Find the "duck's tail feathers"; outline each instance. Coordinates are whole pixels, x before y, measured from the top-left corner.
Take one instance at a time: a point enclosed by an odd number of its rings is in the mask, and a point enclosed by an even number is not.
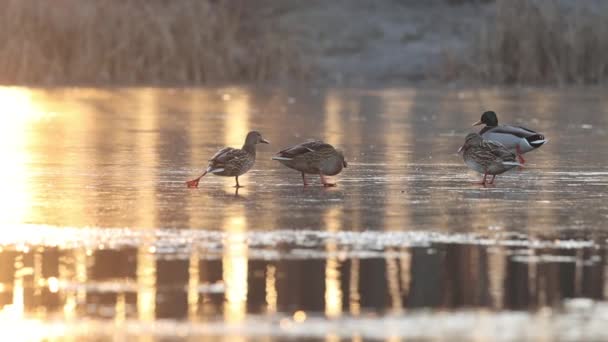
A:
[[[275,160],[282,161],[286,161],[293,160],[293,158],[282,157],[278,156],[274,156],[270,159]]]
[[[222,168],[215,168],[209,167],[206,172],[211,173],[219,173],[224,171],[226,169]]]
[[[503,161],[502,164],[508,166],[516,166],[523,167],[523,164],[520,163],[515,161],[514,162],[508,161]]]
[[[548,142],[548,140],[541,134],[534,134],[534,135],[527,137],[526,138],[527,142],[534,148],[537,148]]]

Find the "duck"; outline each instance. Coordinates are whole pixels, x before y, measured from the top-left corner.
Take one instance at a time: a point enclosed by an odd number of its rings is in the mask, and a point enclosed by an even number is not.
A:
[[[536,149],[547,143],[544,135],[530,129],[521,126],[503,125],[499,125],[497,115],[494,111],[487,111],[482,114],[481,119],[472,125],[475,126],[485,124],[486,126],[481,129],[479,133],[484,139],[498,142],[505,146],[506,148],[515,152],[520,163],[524,165],[525,161],[522,155],[528,152]]]
[[[256,158],[256,145],[261,143],[269,145],[269,141],[263,138],[260,132],[256,131],[250,131],[247,135],[244,144],[241,149],[226,147],[216,152],[208,162],[208,166],[201,176],[186,182],[188,188],[194,188],[198,187],[200,179],[209,173],[213,174],[217,176],[234,177],[236,182],[235,188],[239,188],[244,187],[239,184],[238,177],[249,171],[254,165]]]
[[[522,165],[517,159],[517,155],[508,149],[502,144],[498,142],[489,140],[485,140],[482,136],[477,133],[471,133],[466,136],[464,144],[457,152],[462,152],[464,161],[467,166],[473,170],[484,175],[483,179],[479,184],[484,186],[487,184],[493,184],[496,176],[514,168]],[[492,175],[492,179],[487,183],[487,175]]]
[[[329,183],[324,176],[333,176],[339,174],[348,164],[342,151],[336,149],[331,145],[319,140],[311,140],[287,148],[277,153],[272,159],[278,161],[287,167],[301,172],[304,187],[308,185],[306,177],[306,174],[318,174],[324,187],[332,187],[336,185],[335,183]]]

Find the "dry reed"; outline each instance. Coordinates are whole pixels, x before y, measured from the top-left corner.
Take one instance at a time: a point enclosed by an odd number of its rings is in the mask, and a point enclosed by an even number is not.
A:
[[[64,0],[0,0],[0,83],[9,84],[104,84],[168,84],[268,80],[302,75],[304,69],[286,36],[278,33],[272,19],[260,17],[253,1],[241,0],[106,0],[100,1]]]
[[[480,78],[495,83],[505,83],[560,84],[573,83],[586,84],[605,83],[608,78],[608,6],[605,2],[588,0],[571,1],[549,0],[496,0],[496,11],[485,23],[475,45],[470,70]]]

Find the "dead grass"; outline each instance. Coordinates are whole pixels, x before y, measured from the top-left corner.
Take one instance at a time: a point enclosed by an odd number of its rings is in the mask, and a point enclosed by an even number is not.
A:
[[[210,82],[272,80],[287,77],[299,77],[305,74],[305,69],[287,38],[276,30],[272,19],[259,17],[253,1],[243,0],[107,0],[93,1],[71,0],[0,0],[0,84],[78,84],[87,83],[132,84],[203,83]]]
[[[605,1],[581,0],[574,1],[552,0],[496,0],[496,11],[485,23],[475,43],[469,69],[479,78],[495,83],[556,83],[560,84],[573,83],[586,84],[605,83],[608,78],[608,5]]]

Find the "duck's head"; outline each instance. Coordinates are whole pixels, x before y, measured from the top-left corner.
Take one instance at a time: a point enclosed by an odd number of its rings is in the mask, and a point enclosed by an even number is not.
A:
[[[458,152],[461,153],[459,152],[465,151],[472,146],[479,145],[483,140],[483,139],[479,134],[475,133],[470,133],[465,137],[465,141],[463,145],[459,148]]]
[[[498,125],[498,121],[496,113],[493,111],[487,111],[482,114],[481,119],[473,124],[473,126],[484,124],[488,126],[493,127]]]
[[[344,156],[344,154],[342,150],[336,150],[337,153],[342,163],[342,166],[345,168],[347,168],[348,164]]]
[[[265,140],[262,136],[260,132],[256,131],[250,131],[247,135],[245,142],[245,145],[253,145],[261,143],[268,144],[269,144],[269,141]]]

